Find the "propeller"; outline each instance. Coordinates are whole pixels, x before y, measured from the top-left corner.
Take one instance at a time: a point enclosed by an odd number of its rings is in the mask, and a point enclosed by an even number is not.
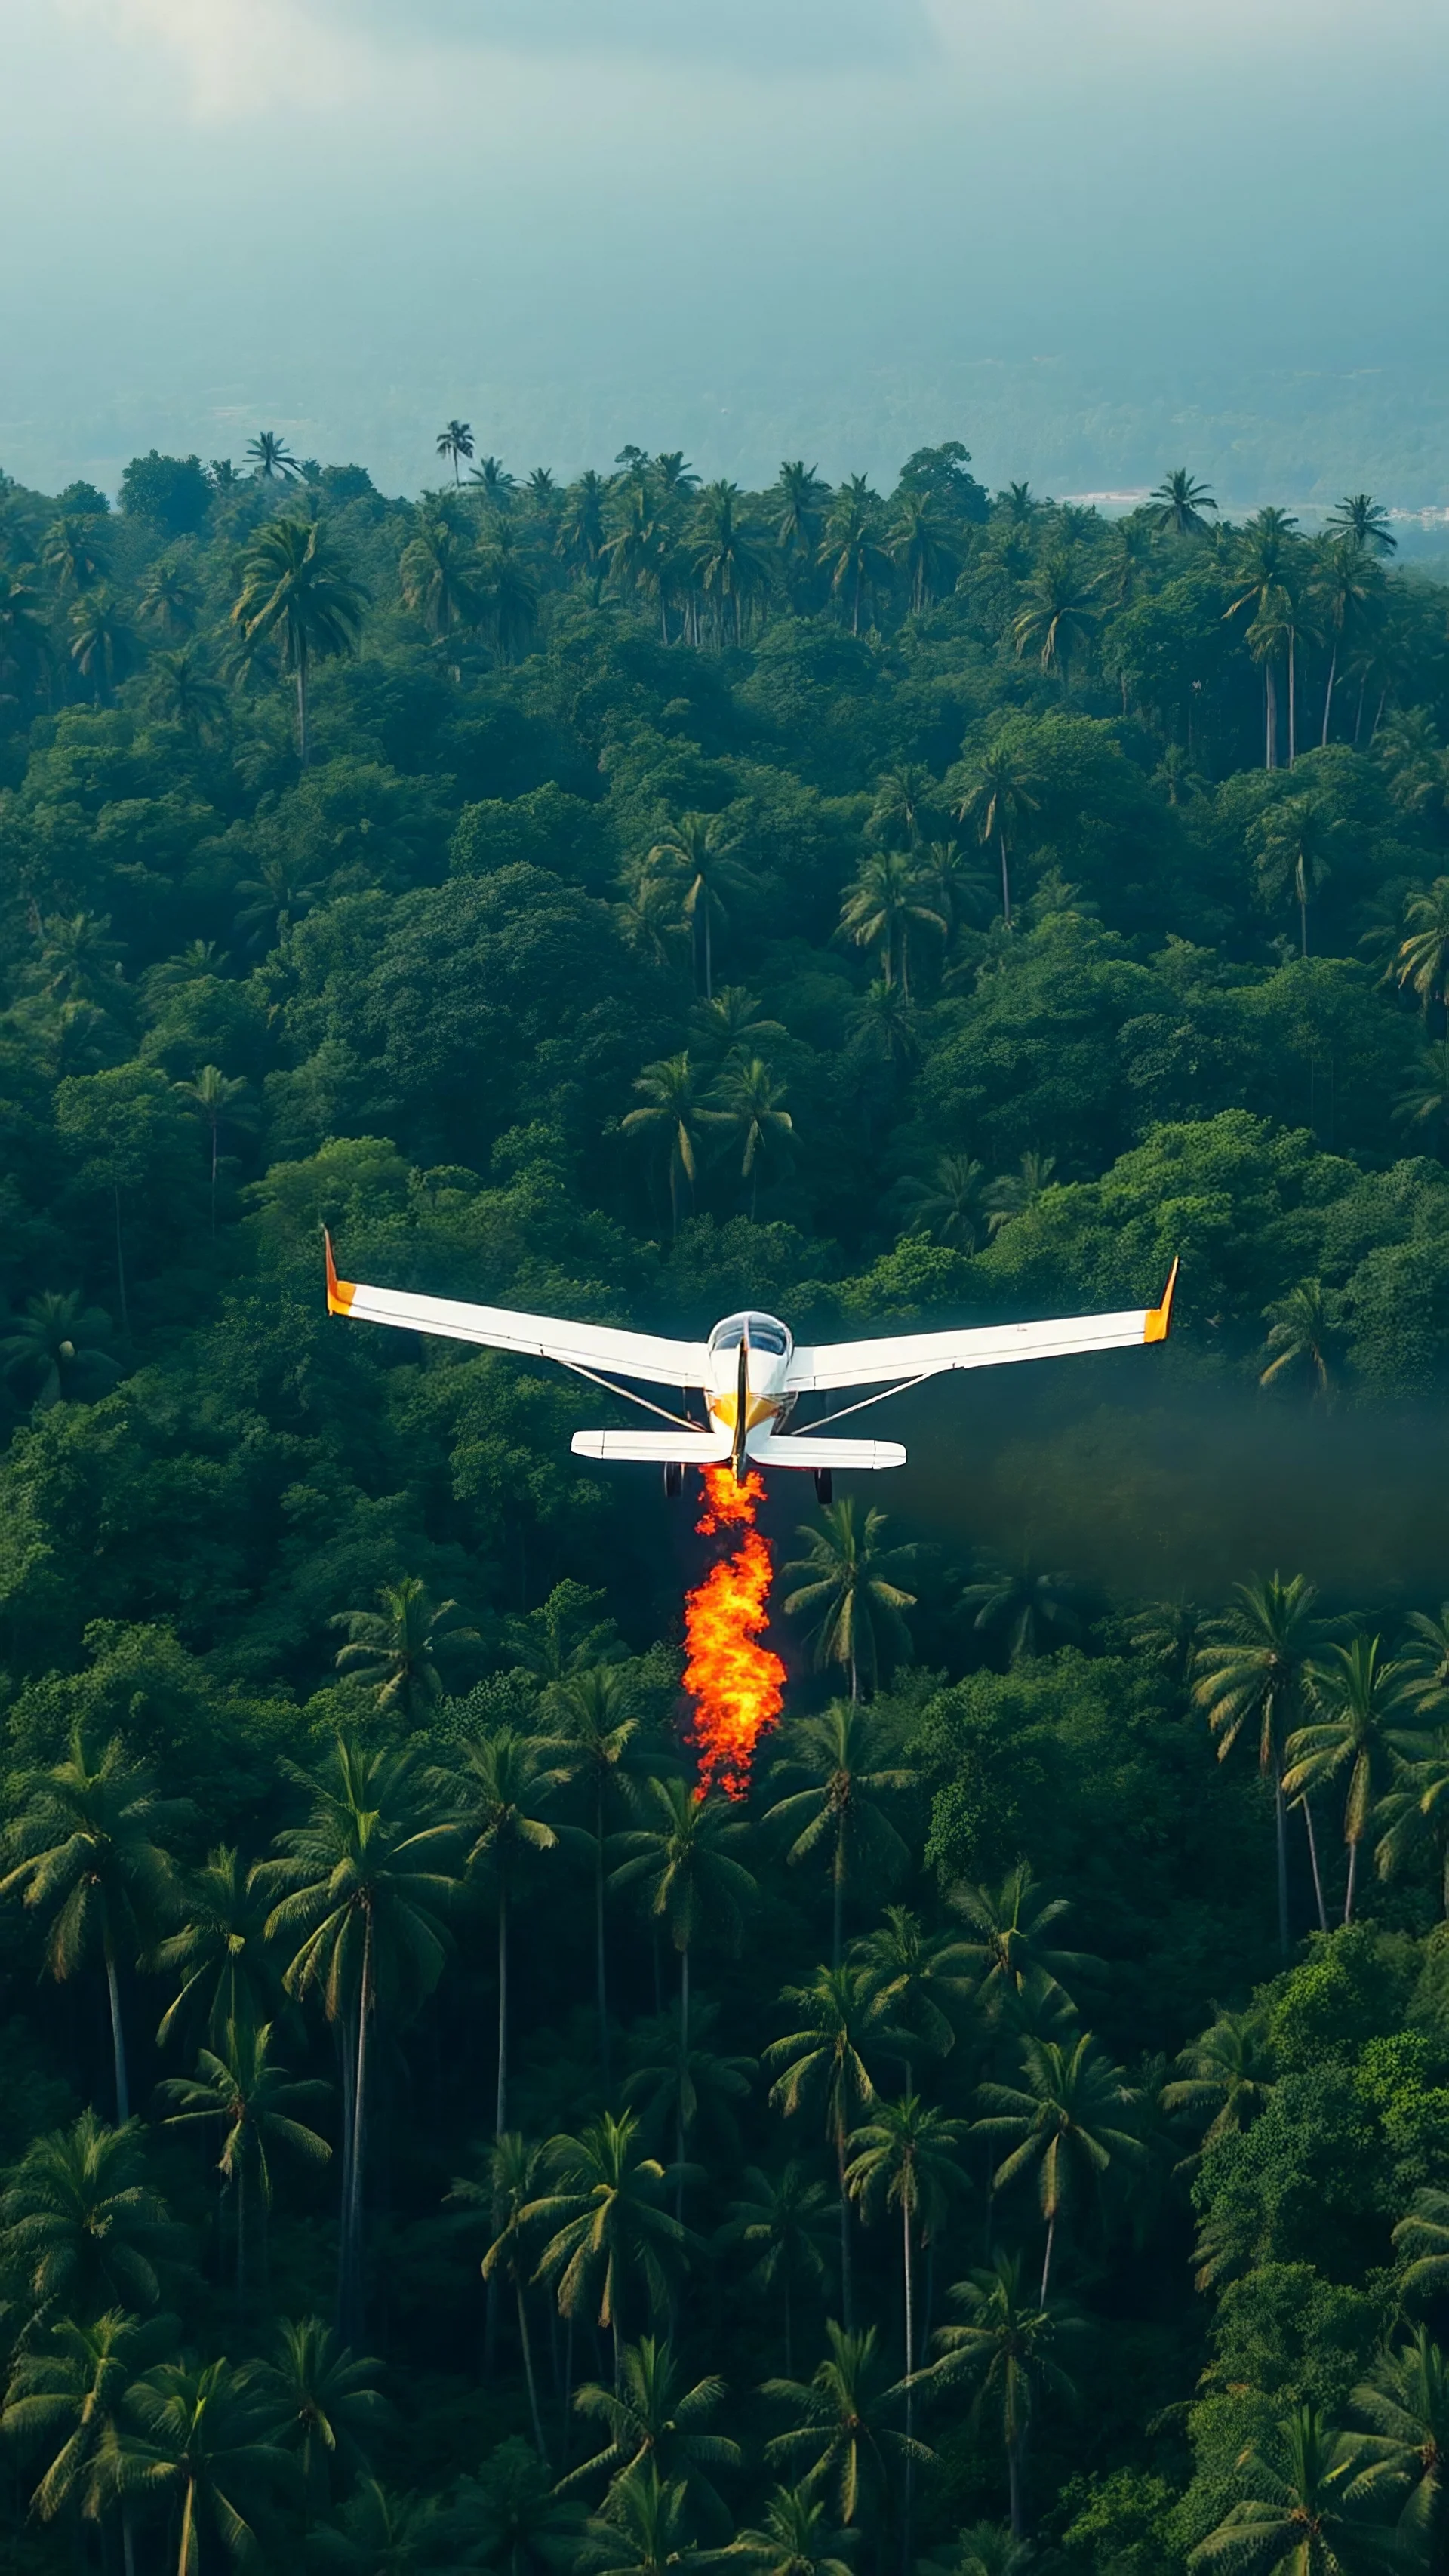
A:
[[[749,1379],[749,1349],[748,1328],[746,1324],[742,1329],[737,1371],[736,1412],[732,1458],[733,1473],[737,1485],[744,1485],[749,1471],[746,1450],[750,1394]]]

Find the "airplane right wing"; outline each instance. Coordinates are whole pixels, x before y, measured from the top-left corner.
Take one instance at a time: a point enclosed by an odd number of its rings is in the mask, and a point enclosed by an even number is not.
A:
[[[893,1377],[916,1380],[947,1371],[1094,1352],[1166,1340],[1178,1267],[1175,1260],[1160,1305],[1152,1308],[1019,1324],[1002,1324],[932,1333],[895,1335],[864,1341],[795,1349],[785,1382],[791,1394],[875,1384]]]
[[[705,1344],[692,1344],[607,1326],[538,1316],[339,1280],[329,1237],[326,1242],[327,1304],[331,1313],[558,1362],[587,1374],[603,1373],[683,1389],[708,1384],[708,1354]]]

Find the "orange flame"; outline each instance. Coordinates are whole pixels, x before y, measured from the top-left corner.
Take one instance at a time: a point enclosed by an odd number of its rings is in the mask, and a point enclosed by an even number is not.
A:
[[[773,1572],[769,1544],[752,1524],[765,1491],[763,1476],[753,1470],[741,1487],[728,1467],[704,1468],[705,1500],[697,1531],[710,1537],[724,1528],[744,1528],[745,1536],[733,1555],[720,1559],[686,1598],[686,1631],[689,1654],[683,1685],[694,1702],[692,1734],[699,1765],[698,1796],[717,1783],[731,1799],[746,1795],[752,1758],[761,1736],[782,1711],[785,1668],[780,1658],[757,1641],[768,1620],[768,1599]]]

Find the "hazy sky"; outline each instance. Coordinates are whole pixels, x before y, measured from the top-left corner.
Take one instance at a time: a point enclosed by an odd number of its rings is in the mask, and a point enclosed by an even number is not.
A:
[[[236,454],[264,423],[310,454],[365,461],[390,489],[430,479],[432,432],[454,411],[516,466],[607,461],[625,437],[686,447],[701,468],[768,477],[783,452],[885,474],[920,440],[963,435],[989,481],[1024,472],[1059,489],[1131,484],[1185,458],[1240,501],[1368,480],[1397,502],[1449,501],[1445,125],[1449,23],[1440,0],[1219,0],[1209,9],[1180,0],[0,0],[0,466],[51,488],[78,471],[109,481],[142,444]]]

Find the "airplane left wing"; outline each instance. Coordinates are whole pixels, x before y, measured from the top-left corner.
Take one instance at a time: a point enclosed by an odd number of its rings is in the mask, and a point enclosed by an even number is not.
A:
[[[1153,1308],[1020,1324],[1005,1324],[924,1334],[908,1334],[794,1350],[787,1374],[786,1389],[791,1394],[875,1384],[894,1377],[915,1381],[942,1372],[1094,1352],[1166,1340],[1178,1267],[1175,1260],[1160,1304]]]
[[[708,1356],[705,1344],[692,1344],[607,1326],[539,1316],[339,1280],[329,1237],[326,1242],[327,1304],[331,1313],[549,1360],[588,1374],[603,1373],[681,1389],[703,1387],[708,1381]]]

